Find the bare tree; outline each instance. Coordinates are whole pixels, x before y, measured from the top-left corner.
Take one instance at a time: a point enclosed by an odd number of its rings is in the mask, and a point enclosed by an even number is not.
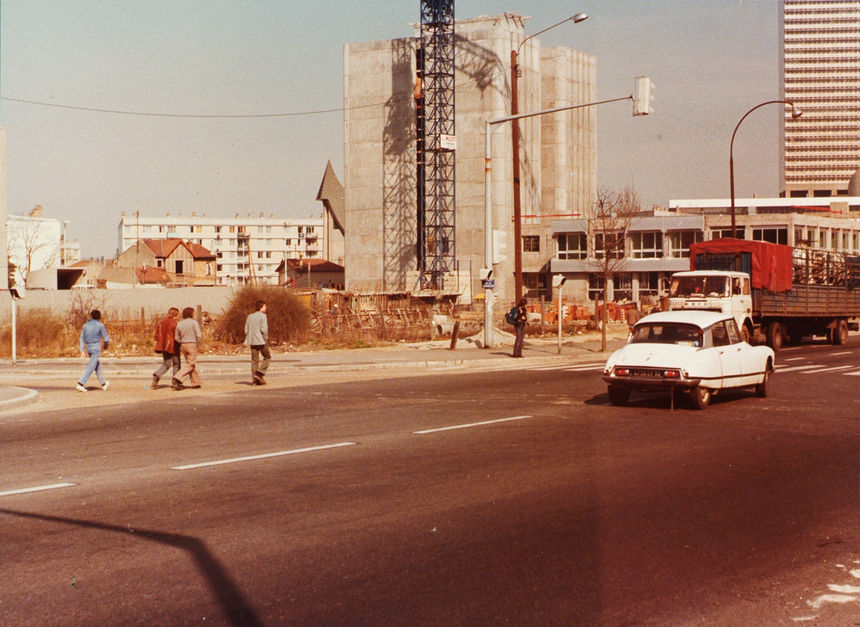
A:
[[[619,192],[603,189],[598,191],[597,199],[589,223],[589,234],[592,245],[593,256],[592,261],[602,284],[601,350],[605,352],[607,344],[606,334],[608,321],[608,290],[609,282],[624,266],[627,260],[626,249],[627,235],[633,216],[641,210],[638,195],[634,189],[628,186]]]
[[[14,262],[22,276],[25,286],[29,287],[28,282],[30,273],[56,264],[59,258],[60,250],[59,244],[50,237],[43,228],[42,222],[34,217],[31,212],[31,219],[21,219],[9,222],[9,253],[10,261]]]

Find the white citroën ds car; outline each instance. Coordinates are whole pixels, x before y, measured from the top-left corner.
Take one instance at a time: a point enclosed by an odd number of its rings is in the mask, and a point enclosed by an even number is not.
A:
[[[667,311],[644,316],[634,327],[627,344],[612,354],[605,365],[603,379],[607,382],[610,401],[615,405],[624,405],[628,402],[631,391],[645,391],[664,390],[673,395],[676,389],[686,390],[697,408],[703,409],[707,407],[713,395],[727,389],[754,387],[757,396],[764,397],[768,394],[769,380],[774,368],[774,351],[766,346],[753,346],[743,341],[735,321],[729,314],[707,311]]]

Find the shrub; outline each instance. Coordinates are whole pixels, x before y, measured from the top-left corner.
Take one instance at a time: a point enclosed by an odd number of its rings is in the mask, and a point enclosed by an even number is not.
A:
[[[284,343],[301,341],[308,331],[310,324],[310,313],[308,307],[294,294],[285,288],[277,286],[247,286],[234,295],[223,315],[218,318],[215,333],[216,338],[229,343],[243,343],[245,335],[245,323],[247,316],[256,310],[256,301],[261,300],[267,303],[269,342],[276,345]]]
[[[18,317],[16,325],[16,351],[20,357],[52,357],[57,355],[72,356],[78,354],[78,346],[80,329],[75,330],[70,328],[63,318],[54,314],[47,310],[38,309],[21,313]],[[0,331],[0,345],[11,353],[11,343],[12,329],[10,324],[3,327]]]

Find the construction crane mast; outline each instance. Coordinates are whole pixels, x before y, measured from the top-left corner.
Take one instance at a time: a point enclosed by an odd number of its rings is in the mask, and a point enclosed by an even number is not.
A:
[[[415,96],[416,104],[417,208],[417,257],[421,288],[443,289],[445,273],[456,270],[455,229],[455,153],[456,141],[454,119],[455,107],[454,0],[421,0],[420,41],[416,54],[416,74]]]

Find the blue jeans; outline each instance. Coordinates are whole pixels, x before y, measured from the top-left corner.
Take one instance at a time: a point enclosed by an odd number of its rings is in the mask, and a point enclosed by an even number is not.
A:
[[[85,385],[94,371],[101,385],[104,385],[105,381],[100,363],[101,343],[86,344],[86,351],[89,355],[90,359],[86,369],[79,382],[80,385]]]

